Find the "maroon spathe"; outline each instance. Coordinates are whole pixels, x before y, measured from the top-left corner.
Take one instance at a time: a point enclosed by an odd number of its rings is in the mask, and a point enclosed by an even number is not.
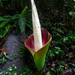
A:
[[[34,39],[34,35],[32,33],[25,41],[25,45],[26,47],[31,49],[31,50],[35,51],[35,46]],[[49,31],[48,33],[44,28],[41,28],[42,36],[42,46],[43,46],[49,41],[50,37]]]

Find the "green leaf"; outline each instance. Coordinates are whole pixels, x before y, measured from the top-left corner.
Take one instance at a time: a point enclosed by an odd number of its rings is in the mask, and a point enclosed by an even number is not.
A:
[[[5,36],[9,29],[10,29],[11,25],[7,26],[5,28],[4,34],[1,36],[4,37]]]
[[[11,15],[8,15],[4,16],[4,18],[9,18],[10,16]]]
[[[74,8],[75,10],[75,6],[74,4]]]
[[[75,64],[73,64],[71,65],[75,67]]]
[[[64,34],[64,32],[60,29],[56,29],[57,31]]]
[[[16,31],[15,29],[17,36],[19,34],[20,28],[19,30],[18,20],[16,20],[15,19],[14,24],[16,28]]]
[[[48,71],[46,75],[51,75],[49,71]]]
[[[55,51],[56,54],[59,54],[59,51]]]
[[[6,21],[4,21],[0,24],[0,28],[1,28],[9,22],[7,19]]]
[[[0,5],[3,9],[3,4],[1,0],[0,1]]]
[[[30,25],[26,23],[27,26],[32,30],[33,29]]]
[[[55,72],[56,72],[56,70],[52,68],[50,69]]]
[[[26,5],[25,8],[22,10],[21,15],[24,15],[28,7]]]
[[[23,16],[25,13],[27,9],[27,6],[24,7],[26,8],[24,8],[19,16],[19,17],[23,17]]]
[[[63,73],[65,73],[63,69],[61,68],[60,68]]]
[[[14,16],[11,16],[11,20],[12,18],[13,20],[18,18],[19,14],[15,14]]]
[[[55,49],[60,50],[62,48],[58,47],[55,47]]]
[[[19,18],[18,21],[19,27],[21,31],[21,32],[25,32],[26,20],[23,16],[22,18]]]
[[[61,38],[62,36],[61,35],[57,33],[56,35]]]
[[[75,49],[75,45],[70,46]]]
[[[0,16],[0,21],[4,21],[8,19],[4,19],[6,18]]]
[[[73,36],[73,31],[71,30],[70,29],[68,35]]]

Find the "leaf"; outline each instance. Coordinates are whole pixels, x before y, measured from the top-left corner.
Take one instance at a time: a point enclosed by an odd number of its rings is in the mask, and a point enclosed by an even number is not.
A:
[[[75,67],[75,64],[71,64],[71,65]]]
[[[55,72],[57,71],[53,68],[50,69]]]
[[[26,20],[23,16],[22,18],[19,18],[18,21],[19,27],[22,33],[25,32]]]
[[[0,51],[2,52],[6,52],[4,53],[8,54],[8,51],[4,49],[1,48]]]
[[[55,47],[55,49],[60,50],[62,48],[58,47]]]
[[[24,7],[26,8],[24,8],[19,16],[19,18],[23,17],[27,9],[27,6]]]
[[[61,35],[57,33],[56,35],[61,38],[62,36]]]
[[[0,1],[0,5],[3,9],[3,4],[1,0]]]
[[[7,26],[5,26],[5,31],[4,29],[1,35],[0,38],[4,37],[8,31],[10,29],[11,25]]]
[[[33,29],[30,25],[26,23],[27,26],[32,30]]]
[[[75,45],[70,46],[75,49]]]
[[[15,14],[14,16],[11,16],[11,20],[12,18],[13,20],[18,18],[19,14]]]
[[[71,30],[70,29],[68,35],[73,36],[73,31]]]
[[[75,6],[74,4],[74,8],[75,10]]]
[[[48,71],[46,75],[51,75],[49,71]]]
[[[64,34],[64,32],[60,29],[56,29],[57,31]]]
[[[65,73],[63,69],[61,68],[60,68],[63,73]]]
[[[8,56],[4,56],[8,59],[12,60],[14,59]]]
[[[0,16],[0,21],[4,21],[8,19],[4,19],[6,18]]]
[[[21,15],[24,15],[28,7],[26,5],[25,8],[22,10]]]
[[[8,15],[4,16],[4,18],[9,18],[10,16],[11,15]]]
[[[59,51],[55,51],[56,54],[59,54]]]
[[[9,22],[7,19],[6,21],[4,21],[0,24],[0,28],[1,28]]]

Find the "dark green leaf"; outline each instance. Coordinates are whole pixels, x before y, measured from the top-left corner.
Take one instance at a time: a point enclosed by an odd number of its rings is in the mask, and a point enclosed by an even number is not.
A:
[[[62,48],[58,47],[55,47],[55,49],[60,50]]]
[[[7,20],[5,21],[4,21],[0,24],[0,28],[4,27],[4,25],[5,25],[10,21]]]
[[[21,31],[21,32],[25,32],[26,20],[23,16],[22,18],[19,18],[18,21],[19,27]]]
[[[22,10],[21,15],[24,15],[28,7],[26,5],[25,8]]]
[[[6,18],[0,16],[0,21],[4,21],[8,19],[4,19]]]
[[[1,0],[0,1],[0,5],[3,9],[3,4]]]
[[[57,29],[57,31],[64,34],[64,33],[61,29]]]
[[[60,68],[63,73],[65,73],[63,69],[61,68]]]
[[[5,26],[5,29],[1,28],[0,31],[1,31],[0,34],[0,38],[4,37],[8,31],[10,29],[11,25],[7,26]]]
[[[49,71],[45,74],[47,75],[51,75]]]

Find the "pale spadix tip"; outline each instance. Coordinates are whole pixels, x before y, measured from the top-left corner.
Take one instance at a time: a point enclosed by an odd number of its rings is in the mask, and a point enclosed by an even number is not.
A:
[[[34,38],[35,48],[35,52],[39,50],[42,46],[42,42],[41,29],[39,19],[38,15],[34,1],[35,0],[31,0],[32,10],[32,17],[33,29]]]

